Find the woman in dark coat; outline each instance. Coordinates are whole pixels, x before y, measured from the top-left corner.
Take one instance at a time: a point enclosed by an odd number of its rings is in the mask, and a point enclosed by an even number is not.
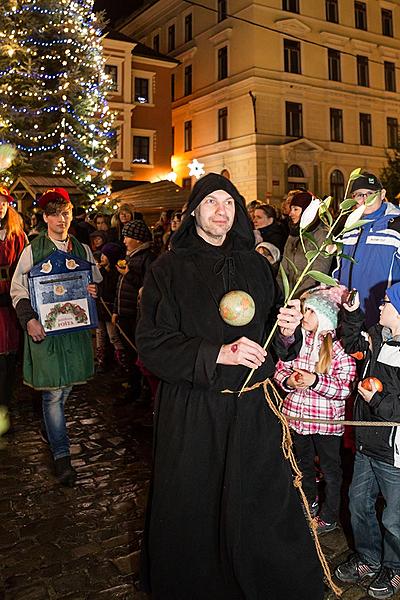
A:
[[[147,368],[161,379],[156,410],[154,470],[148,508],[144,545],[144,584],[154,600],[319,600],[323,597],[322,575],[313,543],[294,488],[289,467],[282,455],[280,423],[266,404],[262,388],[239,395],[222,393],[226,389],[239,390],[249,371],[245,366],[216,363],[227,348],[234,352],[245,337],[262,345],[275,320],[280,299],[268,262],[254,250],[254,237],[242,198],[230,181],[220,175],[208,174],[194,187],[182,225],[172,240],[172,250],[162,255],[152,266],[145,282],[136,340],[140,356]],[[207,201],[217,190],[234,199],[235,213],[233,224],[222,245],[213,245],[199,235],[193,212],[203,200]],[[249,325],[232,327],[221,319],[218,308],[222,296],[229,290],[244,290],[252,296],[257,309]],[[273,375],[275,356],[295,356],[289,344],[297,345],[293,338],[286,341],[278,334],[273,347],[251,381],[261,381]]]

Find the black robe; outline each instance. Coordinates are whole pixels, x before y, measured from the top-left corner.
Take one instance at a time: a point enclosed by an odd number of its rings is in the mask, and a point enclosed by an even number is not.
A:
[[[287,463],[281,451],[281,425],[266,404],[262,388],[239,396],[221,393],[223,389],[239,390],[249,371],[246,367],[218,365],[216,361],[221,345],[233,342],[243,335],[262,344],[274,321],[280,297],[268,262],[253,249],[253,234],[242,199],[231,183],[223,177],[212,174],[197,182],[190,199],[187,216],[172,241],[172,251],[165,253],[152,265],[144,286],[141,317],[136,338],[140,357],[148,368],[161,379],[156,412],[154,469],[148,507],[144,546],[146,588],[151,590],[155,600],[321,600],[323,596],[322,573]],[[222,247],[211,246],[196,234],[191,212],[209,192],[222,188],[234,197],[236,209],[235,222]],[[248,325],[240,327],[229,326],[219,317],[218,306],[223,294],[232,289],[246,290],[255,300],[256,315]],[[253,378],[252,384],[274,374],[274,352],[288,360],[294,352],[287,351],[277,335],[274,347]]]

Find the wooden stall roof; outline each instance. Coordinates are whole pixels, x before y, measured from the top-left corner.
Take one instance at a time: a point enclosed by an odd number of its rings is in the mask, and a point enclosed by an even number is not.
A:
[[[161,181],[159,182],[145,184],[124,189],[111,194],[111,202],[120,204],[127,203],[132,205],[135,210],[147,214],[157,214],[161,211],[169,209],[178,210],[186,203],[190,194],[190,190],[184,189],[170,181]]]
[[[41,194],[51,187],[61,187],[67,190],[72,200],[77,200],[79,201],[84,199],[84,192],[79,188],[75,184],[71,179],[56,175],[49,175],[45,176],[37,175],[24,175],[17,178],[10,190],[11,194],[18,200],[26,200],[30,197],[34,201],[36,198],[37,194]]]

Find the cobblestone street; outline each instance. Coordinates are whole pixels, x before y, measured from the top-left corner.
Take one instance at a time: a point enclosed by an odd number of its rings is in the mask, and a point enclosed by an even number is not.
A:
[[[109,375],[98,377],[88,385],[75,389],[68,402],[67,412],[73,455],[73,463],[78,472],[78,480],[75,489],[61,488],[53,477],[49,449],[40,436],[40,396],[25,387],[19,387],[17,401],[12,411],[14,429],[4,438],[0,452],[0,578],[0,600],[143,600],[148,597],[137,590],[140,540],[142,535],[145,503],[150,473],[152,429],[146,426],[147,408],[141,405],[117,405],[114,400],[122,390],[119,380]],[[341,529],[324,535],[321,539],[325,553],[333,567],[344,559],[349,552],[346,538]],[[343,600],[359,600],[368,597],[363,587],[346,585]],[[327,598],[333,598],[332,593],[327,592]]]

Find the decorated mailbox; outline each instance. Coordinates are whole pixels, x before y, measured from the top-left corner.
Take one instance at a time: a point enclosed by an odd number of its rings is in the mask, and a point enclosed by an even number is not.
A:
[[[47,335],[53,335],[97,327],[98,321],[95,301],[87,291],[87,285],[92,282],[92,267],[91,263],[79,257],[57,250],[33,267],[28,274],[28,283],[33,308],[38,313],[40,321]]]

